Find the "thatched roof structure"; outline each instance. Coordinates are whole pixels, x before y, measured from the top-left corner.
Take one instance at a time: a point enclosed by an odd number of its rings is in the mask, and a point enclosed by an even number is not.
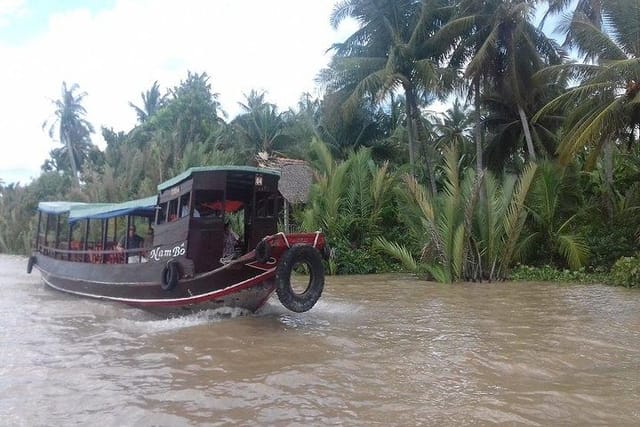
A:
[[[313,172],[310,166],[303,160],[269,156],[267,153],[260,152],[256,157],[256,162],[259,167],[264,167],[279,170],[281,174],[278,187],[281,194],[290,204],[303,203],[308,201],[310,187],[313,181]]]

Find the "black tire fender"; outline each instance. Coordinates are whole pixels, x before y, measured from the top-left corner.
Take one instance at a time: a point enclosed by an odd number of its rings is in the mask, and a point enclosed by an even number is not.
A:
[[[161,288],[167,291],[171,290],[177,286],[178,280],[180,275],[178,262],[172,260],[168,261],[166,265],[162,271],[161,282]]]
[[[30,274],[31,274],[33,267],[36,264],[37,260],[35,256],[31,256],[28,258],[27,269],[27,273]]]
[[[294,312],[304,312],[309,310],[316,304],[322,293],[324,286],[324,267],[321,255],[314,247],[308,245],[298,244],[288,249],[280,259],[276,271],[275,281],[276,283],[276,292],[281,303],[288,309]],[[298,293],[291,287],[291,277],[294,267],[299,264],[306,264],[309,271],[309,282],[307,287],[302,293]]]
[[[255,257],[256,261],[260,263],[264,263],[268,262],[271,257],[271,248],[266,240],[261,240],[257,245],[255,249]]]

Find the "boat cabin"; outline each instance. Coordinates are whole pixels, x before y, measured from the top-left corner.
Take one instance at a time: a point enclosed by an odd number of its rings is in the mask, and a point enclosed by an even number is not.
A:
[[[193,167],[158,186],[158,195],[122,203],[41,202],[38,207],[39,215],[35,246],[42,255],[69,261],[104,264],[165,263],[172,259],[178,260],[187,276],[213,270],[237,257],[254,249],[263,237],[277,233],[279,216],[283,203],[278,187],[279,173],[270,169],[235,166]],[[234,254],[224,254],[225,223],[229,225],[238,238]],[[130,235],[127,230],[135,227],[135,232],[145,243],[132,248],[129,243]]]
[[[153,253],[152,257],[161,258],[169,250],[179,253],[184,252],[186,259],[193,263],[194,274],[216,269],[231,257],[223,253],[224,243],[225,224],[229,224],[233,232],[240,236],[236,249],[236,255],[243,254],[253,249],[262,238],[277,232],[279,215],[282,205],[282,199],[278,190],[279,173],[273,170],[248,167],[195,167],[172,179],[158,186],[159,192],[158,207],[154,225],[154,247],[158,248],[163,254]]]

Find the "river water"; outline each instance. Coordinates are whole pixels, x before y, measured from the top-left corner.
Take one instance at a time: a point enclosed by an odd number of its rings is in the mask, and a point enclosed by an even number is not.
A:
[[[26,258],[0,255],[0,426],[55,426],[78,425],[122,426],[261,425],[273,426],[324,425],[368,426],[461,425],[640,425],[640,292],[597,285],[567,285],[532,283],[509,283],[440,285],[397,275],[327,277],[324,296],[310,312],[297,314],[286,311],[274,297],[257,315],[231,311],[209,312],[164,320],[130,307],[70,296],[43,286],[36,268],[31,276],[25,274]]]

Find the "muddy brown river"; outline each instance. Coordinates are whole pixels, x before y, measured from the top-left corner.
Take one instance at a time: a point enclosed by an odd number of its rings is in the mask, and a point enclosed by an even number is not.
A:
[[[26,275],[26,257],[0,256],[0,425],[5,426],[316,426],[571,425],[640,425],[640,291],[596,285],[570,285],[542,283],[508,283],[439,285],[400,275],[327,277],[324,296],[310,312],[295,315],[282,307],[275,296],[259,313],[249,315],[231,310],[163,319],[127,306],[73,297],[44,287],[37,272]]]

